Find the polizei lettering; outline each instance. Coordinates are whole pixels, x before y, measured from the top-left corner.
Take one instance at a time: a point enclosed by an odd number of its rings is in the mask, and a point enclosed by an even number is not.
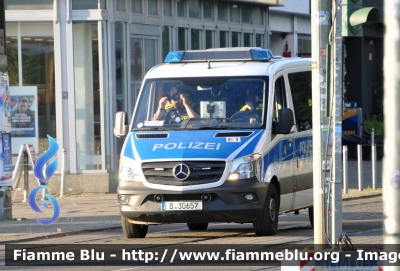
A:
[[[191,142],[185,143],[182,142],[178,143],[157,144],[154,145],[152,150],[155,151],[158,149],[170,150],[179,149],[191,149],[212,150],[219,150],[221,145],[221,143],[206,142]]]
[[[302,155],[306,155],[311,154],[313,149],[312,148],[312,140],[309,140],[305,141],[301,141],[300,144],[300,150]]]

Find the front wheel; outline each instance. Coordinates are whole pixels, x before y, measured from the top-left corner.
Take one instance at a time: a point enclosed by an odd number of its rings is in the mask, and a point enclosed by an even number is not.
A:
[[[189,230],[194,231],[206,230],[208,227],[208,223],[187,223],[187,226]]]
[[[121,220],[122,228],[124,235],[127,238],[144,238],[147,234],[148,229],[148,225],[136,224],[130,223],[125,217],[121,216]]]
[[[267,195],[265,200],[264,209],[260,216],[253,222],[253,226],[255,233],[259,236],[268,236],[275,235],[278,227],[279,203],[279,199],[278,194],[274,185],[270,183],[267,191]]]

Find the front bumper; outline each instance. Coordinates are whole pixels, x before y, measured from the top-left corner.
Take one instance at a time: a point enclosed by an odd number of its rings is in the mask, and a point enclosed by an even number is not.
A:
[[[126,182],[120,182],[117,191],[118,197],[124,196],[128,198],[127,204],[120,204],[121,215],[132,222],[140,224],[186,223],[189,222],[250,222],[255,220],[261,213],[264,207],[264,203],[268,186],[268,183],[261,183],[255,178],[245,180],[227,181],[221,186],[214,188],[182,192],[157,190],[146,187],[142,183]],[[203,201],[203,210],[180,210],[162,211],[161,202],[156,202],[155,195],[161,195],[164,201],[182,201],[186,202],[195,201]],[[208,202],[202,200],[203,194],[210,194],[212,199]],[[253,199],[249,200],[244,197],[249,194],[253,195]]]

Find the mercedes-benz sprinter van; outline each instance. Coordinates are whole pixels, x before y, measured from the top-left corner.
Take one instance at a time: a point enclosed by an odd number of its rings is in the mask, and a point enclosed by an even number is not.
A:
[[[127,238],[141,238],[147,235],[148,225],[168,223],[187,223],[189,230],[206,230],[210,222],[224,222],[252,223],[257,236],[273,235],[277,232],[279,214],[293,212],[308,208],[311,222],[313,201],[312,152],[312,124],[311,59],[274,57],[270,50],[258,48],[222,48],[216,49],[170,52],[162,64],[154,67],[146,73],[131,121],[125,112],[117,112],[114,132],[117,137],[126,137],[120,157],[118,196],[124,233]]]

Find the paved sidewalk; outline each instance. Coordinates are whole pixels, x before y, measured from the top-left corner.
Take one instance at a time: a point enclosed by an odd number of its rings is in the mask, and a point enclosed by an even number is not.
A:
[[[27,202],[23,202],[17,198],[13,203],[12,210],[12,215],[13,219],[8,221],[0,221],[0,244],[25,240],[31,240],[41,238],[47,238],[61,235],[72,234],[76,234],[83,231],[92,231],[121,226],[119,211],[119,207],[116,194],[84,194],[80,195],[66,196],[62,198],[58,197],[57,199],[60,205],[61,213],[57,221],[50,225],[46,226],[42,225],[36,221],[35,216],[48,218],[52,216],[52,209],[49,208],[48,215],[44,210],[44,214],[39,214],[33,211]],[[41,206],[41,210],[46,209]]]
[[[0,221],[0,244],[12,242],[18,242],[43,238],[76,234],[85,231],[95,231],[117,227],[121,227],[119,208],[116,194],[96,194],[68,195],[62,198],[57,197],[61,210],[60,216],[56,222],[48,226],[44,226],[37,222],[34,217],[48,218],[52,216],[52,209],[41,208],[45,214],[39,214],[33,211],[27,202],[22,202],[23,196],[21,190],[13,202],[12,211],[12,215],[13,219],[8,221]],[[365,187],[363,191],[358,191],[357,186],[357,177],[354,176],[357,166],[349,166],[349,173],[351,172],[351,179],[349,176],[349,193],[343,195],[343,200],[349,200],[363,197],[380,196],[383,189],[374,190]],[[381,174],[379,171],[379,182],[381,185]],[[367,160],[364,167],[369,167]],[[369,174],[366,169],[363,174]],[[15,191],[13,191],[13,200]]]

